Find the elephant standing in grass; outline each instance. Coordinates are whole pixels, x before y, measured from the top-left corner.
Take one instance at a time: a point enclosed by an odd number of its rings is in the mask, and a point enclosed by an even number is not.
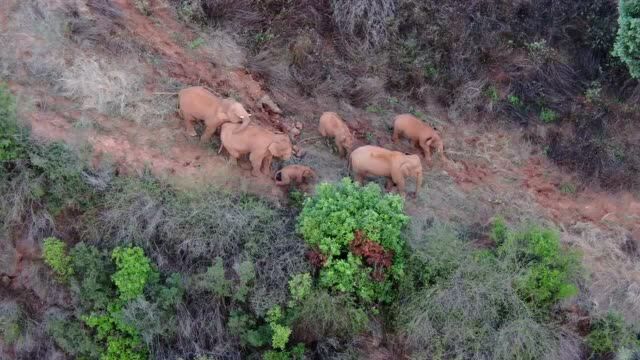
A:
[[[334,138],[336,146],[341,156],[346,156],[353,146],[353,137],[348,127],[342,119],[334,112],[324,112],[320,117],[318,130],[321,136]]]
[[[382,176],[387,177],[386,189],[389,190],[393,185],[397,186],[399,192],[404,194],[405,190],[405,177],[416,177],[416,196],[422,185],[423,175],[423,169],[419,156],[407,154],[398,151],[394,151],[371,145],[367,145],[358,148],[353,151],[350,156],[350,165],[355,175],[355,180],[361,183],[366,176]]]
[[[244,108],[242,104],[232,99],[222,99],[213,94],[203,87],[196,86],[183,89],[178,93],[180,114],[184,121],[187,134],[193,137],[198,135],[194,128],[194,123],[199,120],[203,120],[205,125],[205,129],[200,141],[204,143],[209,141],[219,127],[224,123],[242,123],[242,126],[237,129],[238,133],[242,131],[250,124],[250,115]]]
[[[444,146],[440,135],[436,129],[432,128],[421,120],[414,116],[409,114],[400,114],[394,120],[393,142],[397,142],[400,137],[405,137],[411,140],[414,146],[422,150],[426,159],[431,163],[431,148],[435,148],[436,152],[440,154],[445,161]]]
[[[289,137],[285,134],[279,134],[257,126],[249,126],[241,132],[237,131],[243,125],[231,123],[224,123],[221,129],[221,146],[219,152],[224,147],[230,155],[236,160],[245,154],[249,154],[249,159],[252,166],[252,176],[258,176],[261,174],[270,175],[271,164],[273,157],[279,158],[285,160],[289,160],[292,155],[292,145]]]

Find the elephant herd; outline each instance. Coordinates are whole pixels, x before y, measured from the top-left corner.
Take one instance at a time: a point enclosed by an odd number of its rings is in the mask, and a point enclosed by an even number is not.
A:
[[[203,121],[205,126],[201,141],[206,144],[219,128],[221,143],[219,154],[223,147],[236,162],[242,155],[248,155],[251,163],[253,176],[267,175],[271,177],[271,165],[273,157],[285,160],[290,159],[293,153],[292,143],[288,135],[274,132],[251,123],[250,115],[240,103],[232,99],[222,99],[202,87],[197,86],[183,89],[178,93],[180,113],[188,136],[198,136],[193,125],[198,121]],[[381,176],[387,178],[386,189],[390,190],[395,186],[402,195],[405,191],[405,177],[412,177],[416,178],[416,194],[421,186],[423,169],[420,156],[366,144],[353,150],[354,138],[348,126],[335,112],[324,112],[320,118],[318,130],[321,136],[333,138],[340,155],[344,157],[349,156],[349,165],[357,182],[362,182],[366,176]],[[393,142],[397,142],[401,137],[409,139],[430,163],[432,148],[445,159],[443,143],[438,131],[411,114],[402,114],[394,118]],[[309,184],[317,175],[311,167],[300,165],[290,165],[284,167],[273,175],[276,185],[283,186],[294,184]]]

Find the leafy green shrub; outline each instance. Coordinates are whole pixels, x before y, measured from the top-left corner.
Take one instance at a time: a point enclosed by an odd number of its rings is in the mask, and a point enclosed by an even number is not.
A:
[[[79,242],[69,253],[69,265],[73,270],[68,277],[74,294],[79,300],[79,307],[71,319],[51,319],[48,323],[48,330],[60,348],[71,355],[81,358],[98,358],[106,360],[148,359],[149,345],[153,344],[158,338],[171,336],[176,328],[173,315],[177,304],[181,301],[183,293],[181,277],[176,274],[167,277],[163,283],[159,274],[153,269],[150,260],[139,247],[117,247],[109,254],[94,247]]]
[[[236,301],[245,302],[250,291],[252,287],[256,277],[255,270],[254,266],[252,262],[247,260],[240,263],[236,270],[239,278],[239,282],[234,292],[234,298]]]
[[[613,55],[621,59],[627,66],[632,77],[636,78],[640,78],[640,0],[620,0],[619,5],[619,17],[618,22],[619,26],[616,40],[614,46]]]
[[[21,322],[22,312],[19,305],[13,302],[2,302],[0,305],[0,338],[8,345],[14,344],[20,337],[22,332]]]
[[[543,107],[541,110],[540,114],[540,118],[543,122],[547,123],[551,123],[556,121],[558,117],[557,113],[551,109]]]
[[[320,268],[320,285],[336,291],[353,295],[365,303],[380,302],[390,302],[393,297],[392,285],[404,276],[405,243],[401,236],[401,231],[408,221],[408,217],[403,213],[403,199],[396,195],[384,194],[375,183],[362,187],[348,179],[343,179],[339,184],[335,185],[325,183],[317,186],[317,196],[307,199],[299,218],[298,228],[305,241],[317,251],[316,257]]]
[[[315,341],[330,338],[335,338],[348,340],[365,330],[369,320],[367,314],[351,300],[345,296],[337,296],[329,294],[325,289],[317,289],[311,291],[295,308],[293,326],[296,333],[300,334],[310,341]]]
[[[289,288],[292,300],[288,303],[290,307],[304,300],[310,293],[312,289],[312,281],[310,273],[303,273],[301,274],[297,274],[289,280]]]
[[[78,354],[93,359],[99,358],[100,352],[99,346],[83,328],[80,322],[52,317],[47,320],[46,326],[48,334],[53,338],[57,346],[65,352],[69,354]]]
[[[202,291],[208,291],[213,293],[220,298],[230,297],[232,293],[232,287],[233,283],[225,278],[225,273],[222,257],[217,257],[213,265],[207,268],[205,273],[194,276],[192,283],[192,288]]]
[[[151,274],[152,270],[149,259],[144,254],[143,250],[138,247],[125,248],[117,247],[112,251],[112,258],[115,260],[117,271],[111,276],[119,292],[120,299],[126,301],[136,298],[142,294],[145,286]]]
[[[561,246],[558,233],[553,230],[533,226],[519,232],[508,231],[504,232],[504,224],[500,221],[495,223],[493,233],[495,237],[501,240],[497,250],[498,256],[514,271],[520,272],[515,284],[519,294],[531,307],[535,311],[546,313],[552,305],[563,299],[571,297],[577,293],[577,288],[573,283],[580,272],[580,264],[578,254],[573,252],[564,250]]]
[[[147,350],[143,343],[138,330],[122,321],[120,314],[121,309],[117,305],[113,305],[107,314],[98,315],[94,314],[81,317],[87,326],[95,330],[95,340],[104,343],[105,346],[101,352],[100,360],[141,360],[147,358]]]
[[[585,340],[587,345],[591,348],[593,354],[604,355],[616,352],[624,348],[635,348],[640,346],[640,342],[629,326],[626,324],[622,315],[610,311],[606,316],[594,320],[591,326],[591,330]]]
[[[579,275],[578,257],[560,247],[558,234],[550,229],[530,227],[520,231],[512,231],[502,219],[496,219],[490,230],[490,236],[496,243],[496,249],[475,250],[454,232],[434,225],[408,259],[405,279],[400,287],[399,301],[393,306],[397,329],[407,336],[408,345],[415,358],[468,358],[529,359],[557,358],[562,350],[551,308],[562,299],[575,293],[576,289],[573,283]]]
[[[72,287],[72,289],[81,302],[83,308],[88,308],[98,310],[106,310],[108,305],[116,295],[116,290],[109,276],[115,271],[115,266],[111,263],[109,255],[92,246],[89,246],[83,243],[78,243],[70,250],[71,263],[77,278],[76,280],[77,286]]]
[[[21,135],[21,131],[17,124],[16,107],[15,101],[6,84],[0,82],[0,161],[12,160],[21,156],[23,150],[22,147],[23,141],[20,137]]]
[[[69,276],[73,274],[73,268],[71,265],[71,258],[66,253],[66,244],[62,241],[54,237],[50,237],[44,240],[43,253],[45,263],[50,266],[53,270],[61,279],[66,280]]]

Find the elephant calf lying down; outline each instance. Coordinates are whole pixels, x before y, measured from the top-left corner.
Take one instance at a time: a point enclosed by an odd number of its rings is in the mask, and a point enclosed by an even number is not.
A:
[[[390,150],[375,146],[368,145],[357,148],[351,153],[350,160],[350,165],[355,175],[355,180],[362,183],[365,176],[382,176],[387,177],[387,190],[390,189],[392,184],[396,185],[400,193],[404,193],[405,189],[405,176],[416,177],[416,195],[422,184],[422,174],[423,170],[420,158],[416,155],[409,155],[402,152]]]
[[[249,126],[242,132],[236,131],[243,125],[231,123],[224,123],[221,129],[221,146],[219,152],[224,147],[230,155],[237,160],[243,155],[248,154],[252,167],[252,176],[259,176],[260,174],[269,175],[271,170],[271,162],[274,157],[286,160],[290,159],[292,155],[292,145],[288,136],[284,134],[278,134],[263,128],[255,126]]]

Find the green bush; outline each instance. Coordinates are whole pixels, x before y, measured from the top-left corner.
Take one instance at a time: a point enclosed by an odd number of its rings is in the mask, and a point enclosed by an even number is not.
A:
[[[159,338],[171,336],[176,328],[174,316],[176,306],[183,297],[182,280],[178,274],[172,274],[162,282],[160,274],[153,270],[150,260],[139,247],[115,247],[111,254],[80,242],[69,253],[69,265],[73,270],[69,276],[72,291],[79,300],[74,318],[49,320],[47,329],[60,348],[69,354],[79,358],[99,358],[104,360],[147,359],[149,354],[149,346],[155,343]]]
[[[304,300],[310,293],[312,289],[312,281],[310,273],[304,273],[300,274],[297,274],[289,280],[289,288],[292,300],[289,302],[289,306],[293,306],[298,303]]]
[[[18,341],[22,333],[21,319],[23,314],[19,304],[12,302],[0,302],[0,339],[7,344],[11,345]]]
[[[66,244],[62,241],[54,237],[50,237],[44,240],[43,251],[43,255],[45,263],[50,266],[60,279],[67,280],[69,276],[73,274],[73,268],[71,265],[71,258],[66,253]]]
[[[620,0],[619,5],[619,17],[618,21],[619,27],[613,51],[613,55],[621,59],[627,66],[632,77],[636,78],[640,78],[640,0]]]
[[[490,236],[496,243],[496,249],[477,250],[459,238],[458,234],[447,227],[437,226],[426,232],[419,248],[415,249],[407,262],[407,275],[400,287],[399,301],[393,305],[397,329],[406,335],[409,348],[415,358],[455,358],[536,359],[557,358],[561,349],[557,329],[558,325],[551,308],[562,299],[577,292],[574,282],[580,274],[577,255],[561,249],[557,233],[549,229],[529,227],[521,231],[513,231],[499,218],[490,229]]]
[[[542,108],[540,114],[540,118],[543,122],[547,123],[551,123],[556,121],[558,117],[557,113],[554,111],[548,108]]]
[[[404,276],[405,242],[401,235],[402,230],[408,221],[408,217],[404,215],[402,198],[396,195],[384,194],[375,183],[362,187],[349,179],[345,179],[337,185],[324,183],[318,186],[316,196],[306,200],[299,218],[298,229],[305,241],[317,251],[322,262],[319,276],[321,285],[339,292],[353,295],[365,303],[382,302],[390,302],[393,297],[392,285]],[[359,233],[358,243],[363,246],[362,251],[358,253],[354,252],[355,240]],[[372,263],[380,265],[376,270],[384,272],[374,273]]]
[[[626,324],[622,315],[610,311],[606,316],[594,320],[591,326],[591,330],[585,340],[586,343],[590,348],[593,354],[604,355],[614,353],[625,348],[633,349],[640,346],[640,342],[630,327]]]
[[[111,280],[109,275],[115,271],[115,267],[107,253],[103,252],[92,246],[89,246],[83,243],[78,243],[71,249],[70,254],[72,266],[76,275],[76,280],[77,285],[72,287],[72,289],[81,302],[82,308],[98,310],[106,310],[108,305],[116,295],[116,290]]]
[[[220,298],[230,297],[232,294],[232,289],[233,283],[229,280],[226,279],[222,257],[217,257],[213,265],[207,268],[206,272],[193,277],[192,282],[192,288],[202,291],[206,291],[211,292]]]
[[[99,358],[100,354],[99,346],[95,343],[90,335],[83,328],[82,324],[79,322],[54,317],[50,317],[47,321],[46,325],[48,334],[53,338],[58,347],[68,354],[82,354],[82,356],[93,359]]]
[[[580,261],[577,253],[565,250],[561,247],[558,233],[553,230],[533,226],[518,232],[504,230],[504,223],[500,219],[494,224],[493,235],[500,240],[497,253],[501,260],[513,271],[518,273],[515,285],[521,298],[535,311],[544,315],[550,308],[559,301],[573,296],[578,292],[574,282],[580,274]]]
[[[14,160],[22,155],[23,148],[22,147],[23,141],[20,137],[21,135],[21,131],[17,123],[16,108],[15,100],[5,83],[0,83],[0,161]]]
[[[145,256],[143,250],[138,247],[125,248],[117,247],[112,251],[112,258],[115,260],[117,271],[111,276],[119,292],[120,299],[124,301],[134,299],[141,295],[148,280],[152,272],[152,270],[149,259]]]
[[[295,332],[303,335],[306,339],[313,340],[320,340],[330,338],[335,338],[348,340],[365,330],[369,322],[367,314],[347,297],[331,295],[325,289],[317,289],[311,291],[301,302],[295,309],[293,325]]]

